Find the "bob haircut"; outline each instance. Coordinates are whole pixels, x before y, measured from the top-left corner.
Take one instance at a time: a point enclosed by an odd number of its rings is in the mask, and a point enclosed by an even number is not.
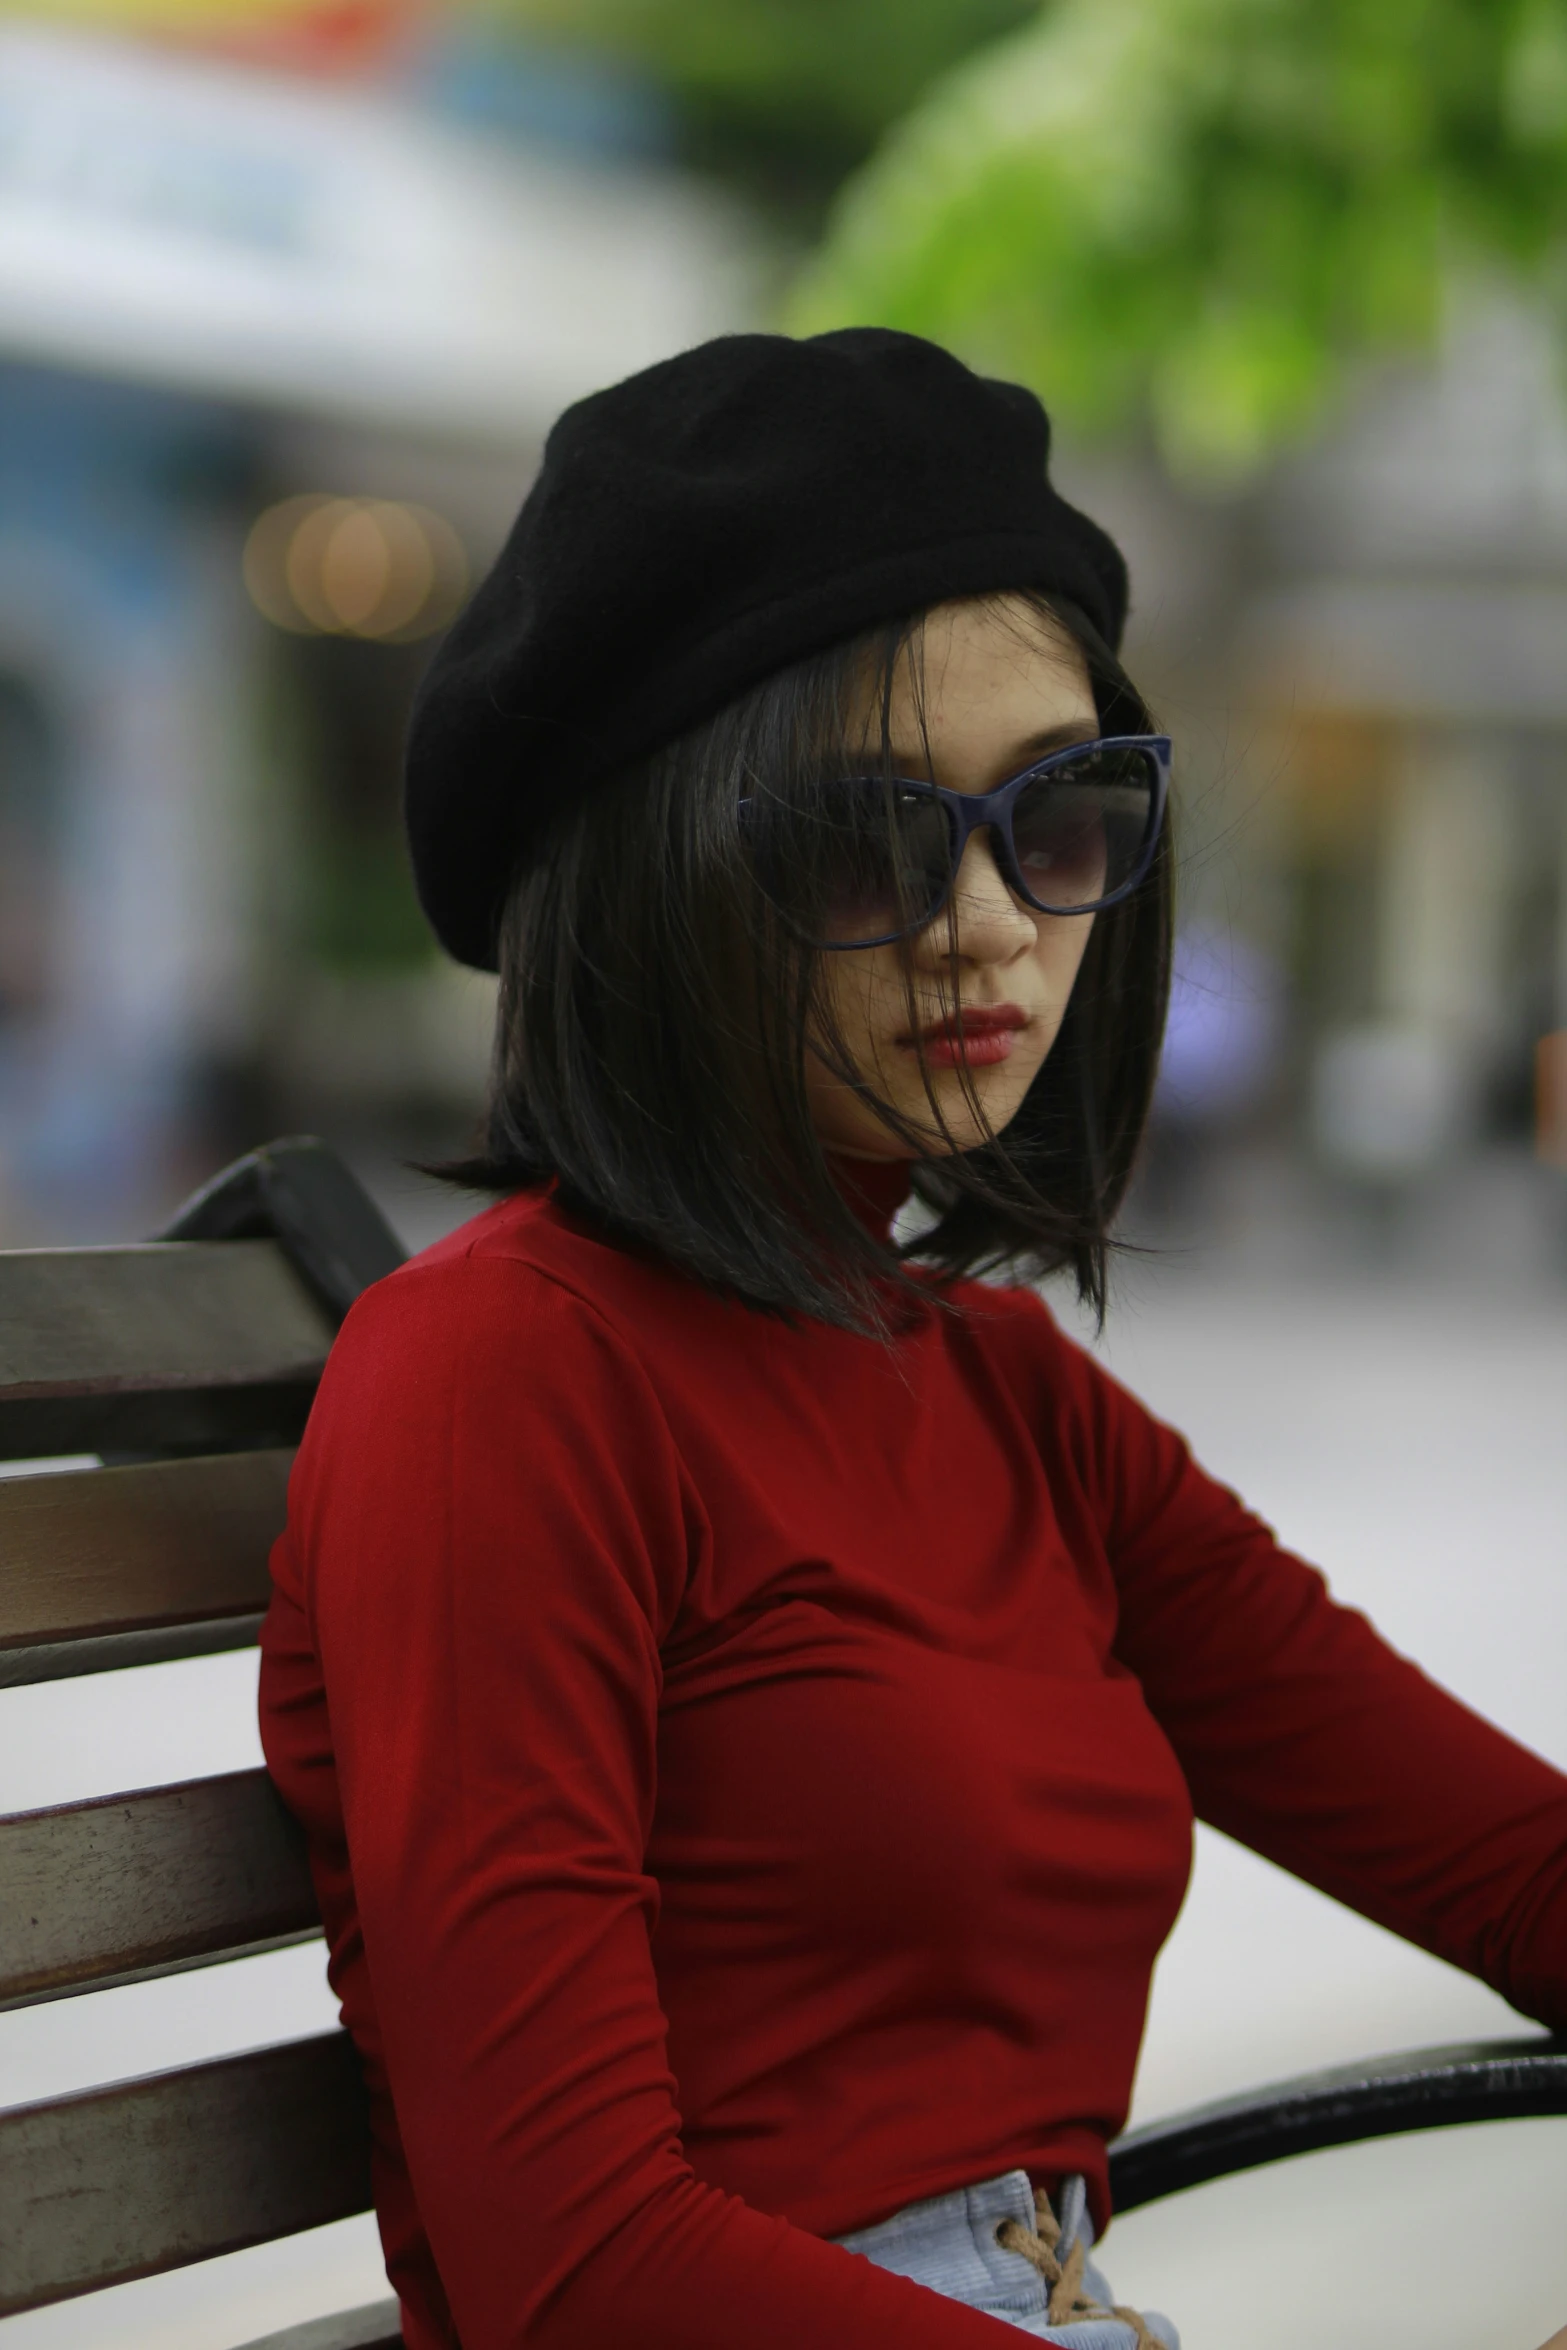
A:
[[[856,1073],[830,1012],[811,918],[809,856],[789,857],[790,825],[807,851],[811,805],[836,775],[866,769],[865,712],[880,706],[883,774],[890,774],[889,718],[894,681],[905,664],[921,711],[923,618],[920,613],[788,667],[564,812],[510,888],[499,936],[500,986],[492,1078],[476,1156],[432,1170],[467,1188],[505,1193],[553,1179],[561,1205],[614,1239],[751,1308],[887,1337],[919,1299],[941,1303],[946,1279],[1007,1269],[1020,1279],[1070,1267],[1080,1295],[1103,1319],[1110,1229],[1129,1178],[1152,1092],[1168,991],[1172,859],[1166,831],[1147,878],[1128,899],[1098,914],[1056,1043],[1012,1121],[977,1147],[936,1157]],[[843,1197],[812,1125],[803,1072],[814,1048],[909,1147],[924,1229],[898,1246],[877,1240]],[[1036,621],[1081,650],[1104,734],[1153,732],[1142,698],[1082,613],[1061,599],[1029,594]],[[784,846],[759,882],[753,813],[759,806]],[[914,973],[906,940],[898,949],[912,1010]]]

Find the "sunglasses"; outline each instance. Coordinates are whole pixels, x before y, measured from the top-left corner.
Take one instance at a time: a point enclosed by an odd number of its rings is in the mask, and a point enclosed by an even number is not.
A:
[[[818,911],[816,945],[832,951],[888,944],[925,928],[947,905],[969,836],[989,826],[997,865],[1009,888],[1036,912],[1088,915],[1128,897],[1149,872],[1164,819],[1171,767],[1171,741],[1162,735],[1100,738],[1053,753],[984,794],[962,794],[923,780],[855,775],[828,784],[807,810],[788,812],[788,837],[759,841],[758,875],[764,889],[782,904],[784,892],[769,885],[769,873],[803,884]]]

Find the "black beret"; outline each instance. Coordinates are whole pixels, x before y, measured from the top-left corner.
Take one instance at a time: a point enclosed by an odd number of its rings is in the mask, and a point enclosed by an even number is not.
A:
[[[463,963],[494,968],[498,917],[517,864],[566,799],[682,733],[768,674],[852,634],[954,597],[1030,586],[1068,596],[1112,647],[1119,642],[1128,597],[1125,564],[1109,536],[1056,493],[1048,478],[1049,419],[1026,388],[978,376],[938,345],[904,333],[862,327],[800,340],[760,333],[720,337],[570,406],[549,433],[540,471],[495,565],[435,654],[416,701],[409,737],[406,813],[420,902],[443,945]]]

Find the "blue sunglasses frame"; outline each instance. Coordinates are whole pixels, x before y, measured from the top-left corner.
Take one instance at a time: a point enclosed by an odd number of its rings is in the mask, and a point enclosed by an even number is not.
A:
[[[1121,902],[1146,880],[1164,826],[1172,765],[1172,739],[1161,735],[1125,735],[1093,739],[1066,747],[1030,765],[985,794],[963,794],[924,780],[910,778],[844,777],[843,784],[886,781],[941,804],[948,818],[950,868],[947,883],[935,903],[912,924],[875,937],[850,941],[817,941],[823,951],[853,951],[888,944],[922,930],[938,917],[948,902],[970,835],[988,826],[996,836],[998,865],[1009,888],[1034,911],[1058,915],[1089,915]],[[1153,762],[1155,781],[1146,832],[1132,873],[1126,881],[1104,897],[1076,906],[1054,907],[1033,896],[1023,882],[1013,835],[1013,810],[1024,789],[1054,771],[1094,753],[1121,749],[1143,751]]]

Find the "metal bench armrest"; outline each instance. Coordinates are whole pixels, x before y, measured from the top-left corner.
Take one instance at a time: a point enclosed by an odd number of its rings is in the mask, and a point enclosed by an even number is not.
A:
[[[1109,2152],[1112,2205],[1120,2213],[1194,2186],[1289,2156],[1393,2134],[1487,2120],[1567,2114],[1567,2038],[1535,2036],[1417,2050],[1303,2076],[1205,2106],[1135,2129],[1116,2141]]]

